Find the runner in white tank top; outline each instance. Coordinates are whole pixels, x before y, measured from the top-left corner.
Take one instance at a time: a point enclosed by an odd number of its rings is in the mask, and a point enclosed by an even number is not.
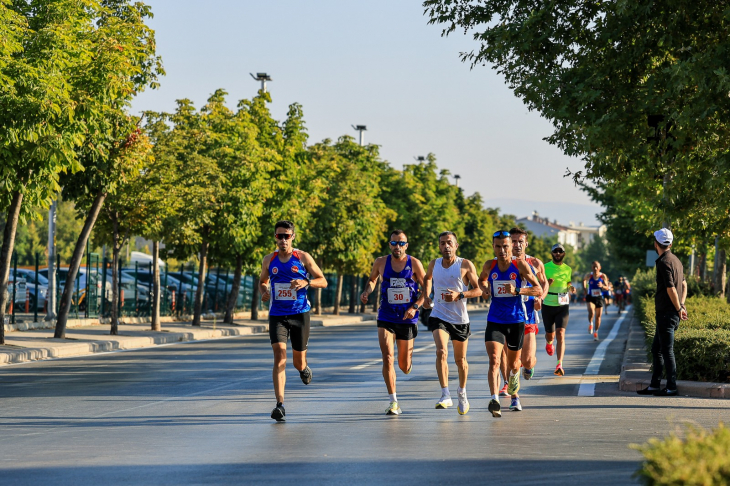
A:
[[[434,408],[443,409],[453,405],[448,386],[448,342],[451,337],[454,350],[454,358],[459,372],[458,405],[457,411],[462,415],[468,413],[469,405],[465,390],[468,372],[466,357],[470,327],[466,304],[466,299],[481,296],[481,290],[478,285],[475,266],[468,260],[456,256],[458,244],[455,234],[447,231],[439,234],[439,249],[443,257],[430,262],[424,279],[425,295],[429,296],[433,287],[435,304],[428,321],[428,329],[433,333],[437,355],[436,366],[442,393],[441,398]],[[471,284],[472,288],[470,291],[467,284]],[[432,303],[430,297],[427,302]]]

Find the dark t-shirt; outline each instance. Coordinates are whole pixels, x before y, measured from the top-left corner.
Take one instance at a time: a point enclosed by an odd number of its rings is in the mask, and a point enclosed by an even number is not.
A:
[[[673,311],[677,311],[668,294],[667,289],[672,287],[676,288],[680,302],[682,297],[682,284],[684,279],[682,263],[669,249],[656,260],[656,268],[657,274],[656,278],[657,284],[657,291],[655,297],[656,312],[666,312]]]

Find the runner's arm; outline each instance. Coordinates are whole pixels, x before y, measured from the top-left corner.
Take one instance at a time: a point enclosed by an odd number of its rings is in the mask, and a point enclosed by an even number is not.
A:
[[[433,275],[433,271],[435,263],[435,260],[432,260],[429,264],[424,278],[423,293],[425,296],[425,303],[431,304],[429,296],[431,295],[433,280],[432,281]]]
[[[264,257],[262,264],[262,269],[260,274],[259,283],[259,289],[261,296],[261,300],[266,303],[270,297],[269,276],[269,272],[268,268],[271,261],[272,255],[270,254]]]
[[[474,264],[469,260],[464,259],[462,262],[462,269],[466,270],[465,280],[472,288],[465,292],[464,293],[464,299],[480,297],[482,295],[482,291],[479,285],[478,278]]]
[[[419,285],[420,293],[417,300],[413,303],[418,305],[418,307],[422,306],[425,300],[426,296],[424,290],[424,281],[426,273],[422,264],[418,259],[411,256],[411,261],[413,269],[414,278]]]
[[[489,260],[484,264],[478,279],[478,285],[482,292],[482,296],[488,301],[490,297],[489,280],[489,274],[492,269],[487,266],[492,262]]]
[[[542,295],[543,290],[536,276],[535,276],[526,262],[522,260],[516,260],[517,267],[520,272],[521,277],[532,285],[532,287],[522,287],[517,290],[517,295],[525,295],[538,297]]]
[[[327,281],[318,265],[308,253],[302,251],[303,263],[310,277],[308,285],[313,289],[326,288],[328,284]],[[298,288],[303,288],[308,284],[302,280],[303,285]]]
[[[372,270],[371,269],[371,274],[365,286],[365,288],[361,294],[361,302],[365,304],[368,302],[368,297],[374,290],[378,280],[381,274],[381,267],[380,263],[382,257],[380,257],[375,259]]]

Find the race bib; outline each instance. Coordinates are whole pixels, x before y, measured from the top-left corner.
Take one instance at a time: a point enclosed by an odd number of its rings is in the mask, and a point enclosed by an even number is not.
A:
[[[601,295],[601,290],[599,289],[592,289],[591,292],[591,296],[594,297],[600,297]]]
[[[296,290],[290,288],[290,283],[274,283],[274,296],[275,300],[288,301],[292,301],[296,300],[297,294]]]
[[[402,304],[410,302],[410,289],[407,287],[395,287],[397,288],[390,287],[387,292],[388,294],[388,304]]]
[[[450,295],[451,292],[446,288],[442,288],[440,289],[436,289],[434,296],[436,300],[437,303],[452,303],[445,300],[447,295]]]
[[[567,293],[558,293],[558,304],[561,305],[568,305],[570,304],[570,300],[569,293],[565,292]]]
[[[516,287],[516,280],[493,280],[494,292],[494,297],[498,298],[507,297],[515,297],[509,290],[508,284],[511,284]]]

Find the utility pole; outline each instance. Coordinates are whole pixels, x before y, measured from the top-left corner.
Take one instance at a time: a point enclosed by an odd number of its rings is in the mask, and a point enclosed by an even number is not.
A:
[[[368,129],[365,125],[352,125],[353,129],[359,132],[359,145],[362,146],[364,145],[364,133],[362,133]]]
[[[254,73],[250,73],[250,74],[253,79],[261,82],[261,90],[265,93],[267,92],[266,83],[268,81],[273,81],[271,77],[266,73],[257,73],[254,77]]]
[[[456,174],[455,176],[454,174],[455,184],[458,189],[459,185],[459,181],[461,177],[460,175]]]
[[[47,298],[47,312],[45,320],[50,321],[56,319],[55,306],[56,308],[56,270],[55,266],[56,258],[56,244],[55,240],[56,224],[57,200],[54,200],[49,210],[48,235],[48,286],[46,300]]]

